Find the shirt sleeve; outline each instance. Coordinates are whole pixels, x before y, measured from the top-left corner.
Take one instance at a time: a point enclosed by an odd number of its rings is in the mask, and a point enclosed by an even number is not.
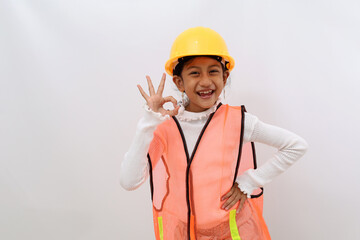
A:
[[[154,112],[145,104],[145,113],[143,117],[139,120],[135,136],[130,146],[129,150],[125,153],[124,158],[121,164],[120,177],[120,184],[124,189],[129,190],[134,190],[136,189],[145,182],[149,174],[149,169],[147,156],[150,144],[153,139],[154,132],[159,124],[171,117],[167,116],[169,115],[163,116],[159,113]]]
[[[277,176],[285,171],[299,159],[304,155],[307,150],[308,146],[307,142],[302,138],[294,133],[279,127],[262,122],[255,116],[249,113],[245,113],[244,134],[244,142],[258,142],[277,148],[278,150],[274,155],[263,164],[256,169],[250,169],[246,171],[236,179],[236,181],[241,191],[246,194],[249,199],[252,193],[256,188],[261,187],[270,182]]]

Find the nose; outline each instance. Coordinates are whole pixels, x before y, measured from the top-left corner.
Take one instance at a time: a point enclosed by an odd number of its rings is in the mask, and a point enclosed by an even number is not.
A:
[[[210,77],[205,75],[206,76],[203,76],[200,78],[199,85],[203,87],[205,87],[210,86],[212,81],[211,81]]]

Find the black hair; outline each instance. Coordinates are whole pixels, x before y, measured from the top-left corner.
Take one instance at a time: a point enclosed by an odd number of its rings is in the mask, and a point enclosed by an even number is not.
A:
[[[223,71],[223,72],[227,70],[228,70],[227,65],[228,62],[226,60],[224,65],[222,62],[222,57],[214,55],[195,55],[193,56],[186,56],[178,59],[178,63],[173,70],[173,75],[181,76],[182,71],[186,63],[193,59],[197,57],[209,57],[214,59],[221,63],[221,64]]]

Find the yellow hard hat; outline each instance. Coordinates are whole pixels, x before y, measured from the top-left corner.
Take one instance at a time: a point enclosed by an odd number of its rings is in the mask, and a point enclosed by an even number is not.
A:
[[[179,35],[175,40],[172,46],[169,59],[165,65],[165,69],[168,74],[172,76],[174,67],[177,65],[179,58],[187,56],[206,55],[213,55],[222,57],[227,63],[226,67],[230,71],[235,67],[235,62],[233,58],[229,55],[227,47],[225,42],[223,38],[215,31],[209,28],[203,27],[195,27],[186,30]]]

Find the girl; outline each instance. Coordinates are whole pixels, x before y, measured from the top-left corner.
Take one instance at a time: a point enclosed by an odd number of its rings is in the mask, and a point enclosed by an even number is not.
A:
[[[166,77],[164,73],[159,86],[156,92],[149,76],[147,78],[149,94],[138,84],[139,91],[146,101],[144,117],[139,121],[135,137],[121,165],[121,185],[128,190],[136,190],[150,175],[150,182],[153,210],[155,235],[157,240],[210,239],[240,239],[244,240],[271,239],[262,215],[263,186],[288,168],[306,152],[307,144],[305,140],[293,133],[281,128],[264,123],[255,116],[246,112],[244,105],[237,107],[222,104],[220,97],[230,73],[234,66],[234,60],[228,53],[225,42],[219,34],[209,28],[198,27],[187,30],[178,36],[172,47],[170,58],[166,63],[165,68],[182,94],[182,100],[178,103],[172,96],[162,97]],[[278,152],[257,169],[254,142],[259,142],[277,148]],[[167,102],[172,102],[174,110],[167,110],[162,107]]]

